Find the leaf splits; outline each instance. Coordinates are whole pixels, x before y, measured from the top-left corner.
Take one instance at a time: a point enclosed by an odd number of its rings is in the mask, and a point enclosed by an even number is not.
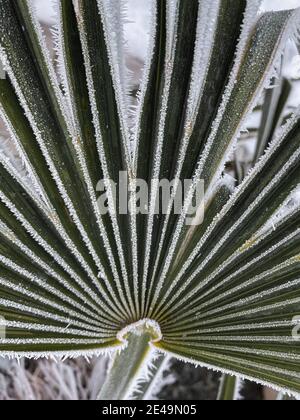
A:
[[[246,125],[247,118],[276,74],[286,40],[299,32],[299,11],[258,14],[260,2],[240,0],[151,0],[151,26],[148,52],[132,127],[129,123],[128,75],[124,65],[124,30],[126,2],[101,0],[61,0],[57,8],[58,17],[55,33],[58,73],[45,48],[44,37],[31,2],[3,0],[0,5],[0,51],[9,78],[0,81],[0,112],[29,176],[22,178],[16,167],[2,153],[0,157],[0,315],[7,320],[6,339],[0,339],[0,351],[2,355],[89,354],[110,350],[118,346],[117,333],[144,318],[152,319],[160,325],[162,337],[155,345],[159,350],[196,363],[249,378],[295,393],[300,391],[299,342],[292,337],[293,318],[300,314],[299,265],[300,243],[299,208],[278,214],[300,182],[299,112],[297,111],[274,138],[263,155],[262,151],[272,136],[268,121],[259,141],[257,155],[262,157],[233,193],[224,176],[225,165]],[[130,181],[144,179],[150,187],[149,215],[118,214],[109,179],[118,182],[119,171],[126,172]],[[202,225],[193,228],[186,226],[185,220],[199,178],[204,179],[206,217]],[[175,181],[166,215],[155,216],[153,211],[159,192],[156,181],[164,178]],[[194,182],[185,197],[181,215],[173,215],[172,208],[179,182],[190,178]],[[105,178],[108,197],[108,214],[102,215],[97,203],[97,182]],[[134,211],[136,194],[133,190],[130,195]],[[279,105],[275,97],[269,99],[276,109]]]

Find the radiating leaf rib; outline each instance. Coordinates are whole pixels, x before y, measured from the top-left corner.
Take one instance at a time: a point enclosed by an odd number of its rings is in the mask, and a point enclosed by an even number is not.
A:
[[[40,153],[32,132],[25,118],[10,84],[7,80],[0,80],[2,110],[9,121],[14,132],[14,138],[20,145],[20,149],[28,159],[33,168],[35,168],[39,175],[39,181],[45,188],[47,192],[46,199],[48,198],[55,203],[55,209],[51,207],[51,203],[47,202],[49,208],[43,211],[44,215],[60,235],[64,242],[69,248],[72,254],[74,254],[79,263],[85,270],[94,283],[98,283],[97,275],[97,271],[92,272],[93,263],[89,255],[78,239],[78,234],[77,230],[70,222],[70,218],[62,199],[48,170],[46,163]],[[54,249],[58,248],[57,239],[53,243],[53,234],[44,229],[42,237],[47,239],[47,245],[55,243]],[[40,227],[40,221],[37,219],[36,227]],[[72,267],[75,263],[69,259],[69,263]],[[62,250],[61,255],[67,255]],[[18,189],[14,186],[11,191]],[[63,225],[60,223],[62,219]],[[27,194],[32,191],[27,191]]]
[[[163,343],[158,345],[160,349],[179,355],[184,359],[206,367],[210,367],[217,366],[218,368],[226,373],[237,375],[238,373],[251,380],[255,379],[257,381],[265,385],[269,385],[278,389],[282,387],[289,392],[295,393],[299,393],[300,385],[300,381],[299,377],[293,375],[292,372],[282,370],[280,371],[273,372],[268,365],[260,365],[262,364],[252,362],[248,363],[242,358],[228,356],[224,357],[224,356],[208,352],[195,350]],[[237,370],[237,365],[240,368]]]
[[[111,311],[99,298],[95,291],[90,288],[83,283],[76,273],[71,270],[69,271],[67,265],[62,264],[62,266],[66,271],[70,273],[71,278],[70,283],[71,281],[71,290],[74,286],[74,279],[76,284],[77,283],[83,290],[86,295],[85,297],[81,292],[78,296],[82,296],[82,298],[86,303],[87,295],[89,300],[88,304],[97,312],[95,313],[101,312],[103,307],[108,312],[109,316],[115,317],[118,321],[119,318],[118,315],[114,315]],[[12,254],[12,260],[5,260],[5,265],[14,271],[24,274],[24,268],[18,266],[12,261],[16,261],[16,255]],[[55,259],[61,263],[61,261],[54,253],[53,255]],[[3,252],[8,256],[8,247]],[[24,267],[28,267],[28,263],[24,263]]]
[[[10,229],[8,231],[8,238],[2,234],[2,238],[6,238],[5,239],[1,248],[0,262],[3,267],[6,267],[13,272],[15,277],[23,276],[22,282],[32,282],[53,294],[57,298],[76,308],[76,310],[84,313],[93,319],[102,319],[102,322],[107,323],[107,314],[105,314],[103,319],[103,309],[95,304],[91,299],[90,295],[84,295],[74,282],[63,273],[58,274],[53,269],[53,265],[44,264],[40,258],[38,257],[16,238],[12,237]]]
[[[265,304],[265,302],[277,302],[276,298],[282,297],[285,292],[285,297],[294,296],[298,295],[296,293],[299,288],[299,279],[291,281],[286,282],[282,285],[273,288],[267,289],[262,292],[248,296],[247,298],[238,300],[234,300],[232,303],[224,305],[210,311],[205,311],[205,310],[197,312],[196,318],[202,318],[209,317],[216,314],[220,312],[226,313],[226,311],[231,312],[237,309],[242,306],[245,309],[256,306],[260,310],[261,305]]]
[[[164,217],[154,218],[154,211],[159,195],[157,180],[164,179],[172,180],[173,170],[173,156],[177,149],[183,122],[183,111],[185,107],[186,93],[189,84],[190,74],[189,70],[192,65],[194,52],[195,32],[197,21],[198,2],[193,0],[188,4],[184,2],[175,2],[174,8],[171,7],[172,2],[167,2],[166,27],[166,41],[163,71],[158,89],[160,93],[157,112],[157,120],[153,128],[153,150],[152,165],[149,178],[150,186],[149,214],[147,222],[145,253],[145,261],[143,272],[144,289],[149,287],[146,311],[148,310],[153,284],[151,280],[153,264],[157,250],[159,227]],[[189,27],[190,31],[183,31],[184,27]]]
[[[13,6],[17,14],[21,24],[25,30],[24,32],[27,38],[29,47],[34,58],[41,78],[46,88],[47,94],[54,111],[67,138],[72,128],[73,124],[71,111],[68,107],[67,101],[60,87],[60,83],[47,47],[45,35],[37,15],[34,2],[31,0],[21,0],[13,3]]]
[[[297,263],[297,259],[295,256],[299,250],[300,229],[299,226],[299,211],[282,221],[279,225],[276,230],[267,232],[265,238],[261,238],[255,245],[255,241],[251,247],[247,246],[243,251],[239,250],[215,270],[206,277],[207,274],[202,274],[203,280],[199,281],[197,277],[197,285],[186,288],[186,296],[180,303],[180,305],[187,302],[188,298],[192,298],[193,305],[201,299],[207,299],[207,295],[213,292],[236,276],[241,282],[243,272],[249,273],[249,268],[252,275],[251,266],[260,262],[259,270],[265,269],[269,266],[273,267],[276,264],[292,255],[291,262]],[[178,293],[169,306],[172,306],[173,312],[179,308],[175,301],[183,291],[180,288]],[[200,292],[200,297],[194,298]],[[239,269],[239,264],[243,265]]]
[[[87,82],[95,132],[97,147],[108,195],[109,210],[112,221],[121,267],[123,282],[132,318],[135,310],[132,297],[133,287],[129,275],[131,268],[126,260],[125,255],[130,259],[131,251],[129,218],[118,213],[119,203],[118,199],[114,202],[111,185],[108,181],[119,182],[119,172],[124,171],[130,176],[126,140],[126,134],[120,124],[118,104],[118,98],[114,90],[114,73],[115,69],[110,59],[110,47],[106,42],[108,26],[105,20],[103,4],[98,4],[96,0],[92,0],[89,5],[81,1],[77,2],[76,12],[86,71]],[[100,47],[103,53],[102,57],[97,52]],[[96,90],[99,94],[95,95]]]
[[[178,283],[191,263],[197,268],[191,278],[184,282],[184,287],[188,286],[191,279],[202,272],[207,273],[207,264],[217,264],[219,268],[222,263],[228,256],[233,254],[233,249],[237,250],[237,257],[243,250],[242,245],[249,241],[249,245],[245,248],[253,246],[258,239],[255,236],[256,231],[265,223],[289,194],[298,184],[300,180],[297,167],[299,148],[297,115],[288,124],[288,128],[293,128],[286,137],[285,131],[275,140],[273,146],[255,169],[256,174],[252,173],[235,193],[219,215],[216,218],[212,225],[216,224],[221,227],[217,232],[217,237],[221,238],[211,252],[209,245],[200,257],[194,261],[195,256],[197,255],[205,242],[210,228],[207,231],[189,258],[176,278],[174,285]],[[233,213],[228,214],[230,227],[226,223],[222,215],[229,206]],[[236,207],[232,203],[238,196],[242,199]],[[243,234],[241,230],[235,231],[236,226],[240,226],[243,225]],[[222,254],[221,258],[217,250],[222,248]],[[239,220],[239,213],[244,210],[241,218]],[[222,243],[226,245],[226,251],[222,247]],[[226,242],[229,237],[233,242]],[[238,208],[238,214],[233,211]],[[245,194],[239,195],[242,190]],[[168,293],[173,289],[169,288]],[[234,231],[234,235],[230,236]],[[246,189],[243,188],[247,185]]]
[[[25,357],[29,358],[42,357],[47,357],[51,356],[55,359],[60,359],[64,360],[68,357],[79,357],[83,355],[102,354],[106,354],[113,351],[117,348],[118,344],[115,340],[110,339],[104,340],[99,339],[95,342],[89,340],[89,344],[82,343],[78,340],[69,341],[71,339],[60,339],[56,340],[54,339],[48,339],[46,340],[41,340],[37,343],[31,340],[24,340],[24,343],[20,343],[16,351],[16,343],[14,342],[2,345],[1,353],[5,356],[12,356],[15,358]]]
[[[99,249],[100,235],[95,235],[95,231],[90,224],[90,219],[85,216],[89,213],[89,200],[82,199],[86,194],[85,187],[75,171],[76,165],[67,141],[60,141],[59,137],[64,135],[50,111],[45,93],[34,71],[34,67],[23,39],[23,35],[14,15],[10,3],[5,1],[1,6],[1,10],[5,15],[7,19],[2,19],[1,29],[4,34],[2,38],[2,47],[5,47],[6,61],[8,72],[34,131],[40,147],[44,155],[53,177],[73,219],[100,272],[104,274],[105,270],[100,260],[105,263],[107,272],[104,276],[104,281],[107,287],[114,296],[115,294],[111,283],[107,281],[106,276],[112,268],[105,260],[104,247]],[[13,26],[15,31],[13,38],[9,36]],[[24,60],[20,60],[20,55],[24,55]],[[78,188],[73,188],[75,183]],[[76,210],[73,204],[76,203]],[[98,254],[95,249],[99,250]]]
[[[174,319],[174,324],[178,325],[178,329],[185,327],[196,327],[200,321],[198,319],[207,317],[211,316],[213,317],[223,310],[227,309],[233,309],[237,307],[241,304],[245,304],[245,307],[253,301],[257,302],[256,305],[259,308],[263,303],[263,296],[267,296],[272,293],[277,294],[283,293],[285,289],[289,290],[292,295],[298,288],[298,280],[290,281],[291,282],[281,284],[277,288],[269,289],[272,285],[265,286],[264,292],[259,291],[256,295],[252,295],[256,292],[249,293],[245,299],[242,299],[239,303],[238,299],[240,295],[236,296],[230,300],[232,303],[228,306],[224,304],[226,302],[218,302],[221,309],[209,311],[204,307],[201,311],[201,307],[197,308],[197,305],[191,310],[186,312],[186,314],[180,314]],[[298,315],[297,308],[292,309],[294,310],[289,310],[287,317],[287,319],[291,319]],[[173,322],[167,322],[168,328],[169,328]],[[236,315],[239,316],[240,312],[236,311]],[[274,315],[275,317],[275,310]]]
[[[247,45],[247,51],[237,59],[238,69],[234,78],[229,84],[228,91],[224,98],[224,104],[220,106],[219,115],[216,119],[211,133],[201,157],[198,167],[195,173],[195,180],[202,178],[205,182],[206,192],[210,190],[221,174],[225,161],[245,122],[246,117],[256,104],[257,98],[267,84],[274,69],[276,58],[280,54],[286,38],[290,33],[290,22],[298,16],[289,11],[267,14],[260,19]],[[193,188],[185,202],[185,208],[179,220],[169,248],[169,254],[167,258],[160,278],[163,283],[170,266],[178,241],[183,238],[181,234],[184,227],[185,218],[193,193]],[[155,299],[157,299],[160,287],[158,287]]]
[[[151,0],[151,17],[152,21],[151,30],[148,43],[148,49],[147,60],[145,64],[143,78],[141,82],[135,119],[134,142],[134,165],[133,170],[137,178],[150,181],[151,177],[151,161],[146,157],[154,154],[154,128],[159,117],[157,109],[160,98],[160,86],[163,75],[166,51],[166,22],[167,4],[165,0]],[[138,263],[137,274],[139,277],[143,276],[144,270],[145,247],[142,245],[143,239],[147,232],[147,216],[142,214],[138,214],[133,222],[137,235],[137,253]],[[143,311],[145,307],[145,279],[142,287],[141,310]]]
[[[286,79],[280,75],[279,79],[274,79],[274,85],[271,89],[267,90],[265,100],[263,105],[262,114],[262,119],[260,124],[254,160],[255,163],[263,154],[268,145],[271,141],[275,131],[278,126],[280,122],[280,118],[285,107],[289,96],[292,89],[290,82]]]
[[[212,287],[212,290],[201,295],[201,300],[206,299],[203,304],[198,306],[198,310],[208,307],[217,302],[222,301],[225,297],[227,302],[238,292],[238,297],[250,295],[256,291],[262,289],[263,291],[267,290],[267,285],[272,284],[284,283],[290,279],[299,276],[299,264],[294,257],[273,268],[251,278],[248,274],[245,279],[241,276],[234,278],[234,276],[228,277],[214,287]],[[220,293],[214,298],[210,297],[207,300],[207,296],[214,292],[213,296],[215,296],[215,291],[222,286],[224,291],[224,284],[226,292]],[[231,284],[227,285],[230,281],[231,279]]]
[[[92,313],[79,303],[68,297],[66,292],[63,296],[63,292],[58,288],[56,284],[50,285],[54,283],[45,275],[38,273],[27,264],[26,269],[10,261],[6,258],[1,257],[0,259],[3,266],[8,268],[10,272],[1,267],[1,272],[5,273],[6,277],[10,276],[14,276],[13,279],[19,282],[16,286],[22,284],[27,285],[23,292],[25,297],[28,292],[26,289],[31,290],[35,290],[35,283],[40,289],[39,293],[41,296],[45,293],[44,290],[46,290],[48,295],[57,301],[64,301],[66,305],[66,311],[71,313],[70,307],[73,308],[72,312],[74,317],[80,316],[80,312],[87,313],[88,317],[84,314],[84,320],[97,325],[101,320],[102,326],[111,324],[111,319],[108,320],[102,316],[100,311]],[[115,325],[119,322],[114,321]]]
[[[98,315],[88,309],[77,300],[80,295],[75,289],[75,300],[74,297],[74,292],[71,288],[72,295],[70,292],[70,288],[69,284],[60,278],[56,281],[56,276],[52,274],[52,277],[38,270],[27,261],[23,262],[23,266],[20,257],[16,256],[13,260],[8,258],[10,254],[9,250],[6,248],[5,252],[6,256],[4,257],[0,254],[0,259],[1,265],[0,270],[3,271],[2,267],[6,267],[12,271],[15,278],[23,277],[18,280],[22,283],[31,283],[36,284],[41,288],[49,292],[50,296],[53,295],[57,299],[66,302],[66,306],[71,306],[79,311],[84,313],[93,318],[97,319]],[[87,306],[87,299],[84,297],[83,301]],[[63,288],[61,285],[62,282]]]
[[[76,269],[70,268],[69,264],[64,261],[68,256],[63,246],[49,227],[49,225],[45,216],[35,205],[30,196],[23,190],[21,186],[17,184],[7,171],[0,167],[0,171],[2,178],[0,193],[0,199],[8,208],[25,228],[30,235],[53,257],[54,257],[57,263],[62,265],[67,272],[78,281],[78,274],[76,273]],[[106,300],[115,310],[118,314],[118,310],[114,304],[109,300],[107,295],[96,277],[91,276],[94,281],[94,291],[88,286],[82,286],[85,284],[79,279],[79,284],[93,296],[100,303],[101,301],[97,295],[100,292]],[[72,255],[66,260],[72,264]],[[57,252],[60,248],[61,255]],[[61,257],[62,254],[64,258]]]
[[[80,43],[80,38],[78,30],[75,12],[71,1],[65,0],[60,2],[58,15],[59,21],[58,26],[60,34],[61,52],[60,51],[62,61],[61,66],[64,66],[66,77],[66,82],[69,92],[72,109],[76,123],[76,128],[85,157],[86,162],[93,185],[95,188],[97,184],[103,177],[101,165],[98,155],[97,145],[95,139],[95,132],[92,120],[93,118],[90,106],[83,56]]]
[[[267,321],[269,316],[274,322],[273,326],[276,326],[276,321],[278,317],[282,320],[288,321],[290,326],[288,333],[292,334],[292,330],[293,326],[292,319],[298,315],[299,299],[297,293],[293,291],[294,292],[282,294],[275,299],[261,299],[261,305],[257,306],[249,304],[245,310],[240,310],[238,307],[235,311],[230,309],[221,316],[217,315],[210,316],[210,314],[206,315],[204,310],[203,315],[201,311],[200,311],[195,314],[193,320],[188,323],[186,320],[174,319],[165,323],[171,332],[172,324],[177,324],[176,328],[182,331],[182,328],[187,328],[187,323],[190,328],[200,328],[209,325],[213,326],[222,324],[225,325],[236,322],[234,319],[244,320],[244,323],[249,323],[250,318],[253,322],[257,321],[257,316],[261,322],[265,317]]]
[[[221,99],[224,87],[224,81],[229,73],[232,66],[235,50],[245,7],[245,1],[234,2],[234,14],[231,1],[220,2],[200,1],[199,5],[195,51],[189,90],[182,118],[183,119],[180,143],[175,153],[176,166],[173,170],[174,177],[182,180],[191,178],[201,151],[205,143],[205,137],[214,118],[214,112],[207,112],[212,107],[216,107]],[[155,264],[154,273],[161,266],[166,255],[167,243],[172,233],[177,218],[171,214],[165,217],[159,239]],[[210,35],[212,31],[215,35],[212,39]],[[174,197],[168,205],[172,206]],[[186,246],[188,252],[189,247]]]
[[[40,185],[41,191],[44,186],[50,199],[55,203],[58,210],[65,211],[65,219],[67,215],[64,204],[56,188],[55,183],[50,174],[45,161],[40,152],[38,145],[35,140],[34,135],[20,105],[19,105],[17,97],[9,80],[5,79],[0,81],[1,95],[1,113],[8,125],[9,123],[8,129],[15,142],[18,146],[18,149],[23,158],[31,164],[32,170],[38,172],[39,179],[36,180]],[[47,204],[50,205],[49,201]]]
[[[45,287],[45,283],[48,279],[41,280],[31,275],[29,282],[20,276],[15,275],[12,277],[7,270],[0,269],[1,275],[0,281],[1,295],[5,296],[5,290],[14,290],[15,296],[19,295],[22,297],[29,298],[32,303],[38,302],[53,309],[54,313],[58,312],[66,314],[72,317],[72,319],[85,322],[93,332],[93,329],[99,327],[99,322],[93,322],[92,316],[87,317],[79,314],[81,310],[80,305],[74,305],[74,302],[66,303],[66,299],[62,299],[61,294],[55,292],[55,287]],[[27,291],[29,283],[30,291]],[[24,286],[20,286],[21,283]],[[37,283],[38,287],[35,287]]]
[[[77,29],[75,12],[71,1],[63,1],[60,5],[60,25],[62,56],[62,61],[61,65],[65,67],[66,81],[74,116],[78,141],[76,147],[77,153],[84,171],[86,182],[89,187],[90,198],[93,203],[94,211],[99,225],[102,226],[102,232],[103,236],[107,234],[110,242],[114,256],[114,260],[119,261],[118,252],[124,257],[120,242],[120,236],[117,222],[114,217],[111,223],[109,215],[102,217],[97,204],[96,190],[97,184],[104,176],[101,163],[99,159],[93,124],[93,117],[91,112],[84,65],[84,60],[80,45],[80,37]],[[118,280],[118,291],[122,301],[126,301],[122,287]],[[124,270],[124,260],[123,262],[123,275],[127,275]],[[105,247],[111,247],[107,243]],[[105,225],[106,231],[103,228]]]
[[[91,297],[87,292],[84,296],[82,287],[80,287],[72,280],[72,276],[69,278],[64,270],[57,264],[53,262],[53,255],[51,259],[44,248],[38,245],[23,228],[23,227],[7,209],[1,202],[0,207],[1,222],[0,223],[1,228],[0,232],[2,239],[5,244],[5,250],[9,249],[13,249],[15,253],[25,256],[30,260],[30,264],[34,264],[61,283],[64,287],[72,292],[76,297],[76,295],[86,303],[88,303]]]
[[[184,139],[180,149],[179,163],[176,176],[180,178],[180,173],[182,169],[183,161],[186,151],[187,143],[190,139],[193,126],[186,120],[187,125]],[[242,38],[246,38],[250,30],[256,15],[256,11],[257,1],[255,4],[249,5],[246,12],[246,16],[244,20],[244,26]],[[166,233],[167,226],[165,224],[158,254],[159,254],[163,248],[167,249],[165,266],[166,264],[168,266],[174,251],[170,249],[168,244],[164,244],[163,240]],[[207,15],[208,11],[205,9],[209,7],[205,2],[206,6],[202,12],[202,5],[200,1],[199,6],[199,12],[198,31],[202,31],[201,25],[206,24]],[[208,39],[207,41],[211,50],[215,48],[217,50],[222,47]],[[235,49],[236,41],[236,35],[234,32],[230,41],[231,48]],[[164,271],[160,274],[160,281],[156,289],[159,290],[164,279],[165,274]],[[220,28],[228,22],[220,20],[219,21],[215,20],[214,25],[220,24]],[[234,19],[241,19],[240,13],[241,12],[238,7],[236,10],[238,14],[234,15]],[[194,70],[198,64],[197,59],[198,49],[196,51],[194,66]],[[194,104],[194,99],[187,97],[187,103]],[[193,105],[190,110],[190,119],[195,117],[192,112]],[[194,92],[190,92],[191,97],[194,98],[195,94]],[[170,231],[171,233],[174,227],[171,223]],[[198,40],[198,48],[202,41]],[[191,81],[191,86],[193,86],[193,78]],[[244,40],[239,43],[242,44],[246,41]],[[214,4],[209,6],[213,8]],[[204,63],[208,66],[210,63]],[[158,266],[158,261],[156,261],[156,265]],[[176,237],[172,234],[173,239]],[[221,4],[218,2],[219,8]],[[199,93],[201,96],[201,88]],[[237,58],[237,63],[240,63]],[[199,158],[197,155],[196,160]],[[230,64],[227,70],[229,70]],[[218,9],[219,13],[220,9]],[[218,51],[219,55],[220,51]]]

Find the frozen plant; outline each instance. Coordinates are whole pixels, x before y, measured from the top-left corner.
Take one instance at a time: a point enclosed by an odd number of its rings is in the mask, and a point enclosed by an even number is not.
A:
[[[57,23],[55,28],[56,64],[52,61],[31,0],[0,0],[0,52],[6,75],[0,82],[0,113],[20,158],[24,177],[5,150],[0,156],[0,315],[5,321],[5,337],[0,339],[0,355],[11,358],[48,356],[56,359],[107,354],[112,357],[107,378],[100,391],[99,399],[143,398],[154,394],[153,382],[168,362],[156,352],[224,372],[219,397],[229,399],[239,395],[240,382],[229,376],[247,378],[295,396],[300,392],[299,361],[300,340],[292,334],[300,312],[300,210],[298,202],[286,212],[287,202],[300,183],[300,109],[295,109],[280,129],[261,133],[261,142],[252,168],[236,187],[224,169],[247,125],[248,116],[259,103],[261,97],[279,75],[283,50],[289,39],[299,43],[299,10],[261,13],[259,0],[150,0],[150,31],[144,70],[135,107],[130,97],[130,75],[125,66],[124,28],[129,18],[125,0],[60,0],[57,5]],[[149,214],[135,214],[137,190],[131,190],[131,213],[123,214],[117,211],[110,186],[107,181],[107,215],[101,214],[97,202],[96,186],[100,179],[118,181],[120,172],[126,171],[131,182],[142,178],[150,187]],[[172,208],[178,185],[174,184],[166,214],[155,216],[154,211],[159,192],[156,180],[192,180],[178,216]],[[200,225],[188,226],[185,222],[199,179],[205,182],[205,219]]]

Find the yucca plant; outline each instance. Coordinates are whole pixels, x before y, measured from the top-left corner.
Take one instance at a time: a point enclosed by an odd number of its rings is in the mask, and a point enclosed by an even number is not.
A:
[[[5,322],[5,335],[0,340],[0,355],[11,357],[50,357],[61,358],[115,352],[108,375],[99,399],[127,399],[138,390],[146,395],[151,385],[141,381],[150,362],[159,370],[166,361],[161,356],[152,362],[153,350],[225,373],[219,398],[227,399],[234,395],[235,381],[231,376],[244,377],[294,395],[300,392],[300,341],[297,333],[300,311],[300,208],[286,206],[300,181],[300,120],[298,109],[272,139],[263,136],[267,150],[258,152],[253,168],[233,191],[224,168],[247,124],[247,118],[277,75],[285,45],[289,39],[298,40],[299,10],[259,14],[260,1],[253,0],[148,0],[151,13],[147,58],[137,98],[130,96],[130,76],[125,66],[124,27],[127,17],[125,0],[59,0],[55,36],[57,65],[50,60],[43,34],[30,0],[0,0],[0,53],[7,77],[0,81],[1,116],[22,159],[22,170],[2,152],[0,156],[0,315]],[[119,198],[115,201],[111,180],[118,186],[120,173],[127,173],[120,191],[129,190],[129,211],[120,211]],[[166,212],[154,213],[161,193],[158,182],[163,179],[173,181]],[[200,180],[204,181],[204,195],[198,207],[206,211],[202,224],[199,211],[192,215],[192,223],[185,223]],[[190,180],[179,214],[175,214],[174,205],[180,182]],[[140,207],[137,180],[146,181],[150,191],[146,208]],[[106,214],[99,204],[99,180],[104,180]]]

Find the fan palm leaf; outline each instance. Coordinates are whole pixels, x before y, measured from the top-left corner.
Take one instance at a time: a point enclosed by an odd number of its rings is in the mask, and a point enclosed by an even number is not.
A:
[[[30,0],[2,0],[0,4],[0,50],[7,77],[0,81],[0,114],[23,163],[23,174],[3,152],[0,156],[0,316],[5,319],[6,333],[0,340],[0,355],[12,357],[70,356],[98,354],[125,348],[114,360],[110,378],[104,387],[102,397],[129,395],[142,360],[147,360],[150,347],[190,362],[254,380],[294,394],[300,391],[300,341],[294,334],[300,311],[300,209],[296,206],[287,212],[286,203],[300,182],[300,122],[298,109],[273,137],[265,152],[239,186],[232,191],[223,172],[241,134],[247,127],[247,119],[276,75],[286,41],[298,38],[300,11],[259,13],[260,2],[240,0],[149,0],[150,17],[148,50],[137,103],[133,110],[129,93],[130,77],[125,66],[124,26],[126,19],[126,2],[122,0],[62,0],[58,2],[55,34],[57,66],[50,59],[42,30]],[[148,214],[135,214],[137,189],[129,191],[131,211],[125,214],[114,199],[111,181],[118,185],[120,173],[126,173],[128,184],[144,179],[149,187]],[[199,179],[204,182],[204,222],[190,226],[186,221]],[[175,180],[165,214],[154,214],[159,193],[157,180]],[[176,193],[182,180],[191,180],[179,216],[172,211]],[[101,214],[98,203],[98,182],[103,179],[107,195],[107,214]]]

